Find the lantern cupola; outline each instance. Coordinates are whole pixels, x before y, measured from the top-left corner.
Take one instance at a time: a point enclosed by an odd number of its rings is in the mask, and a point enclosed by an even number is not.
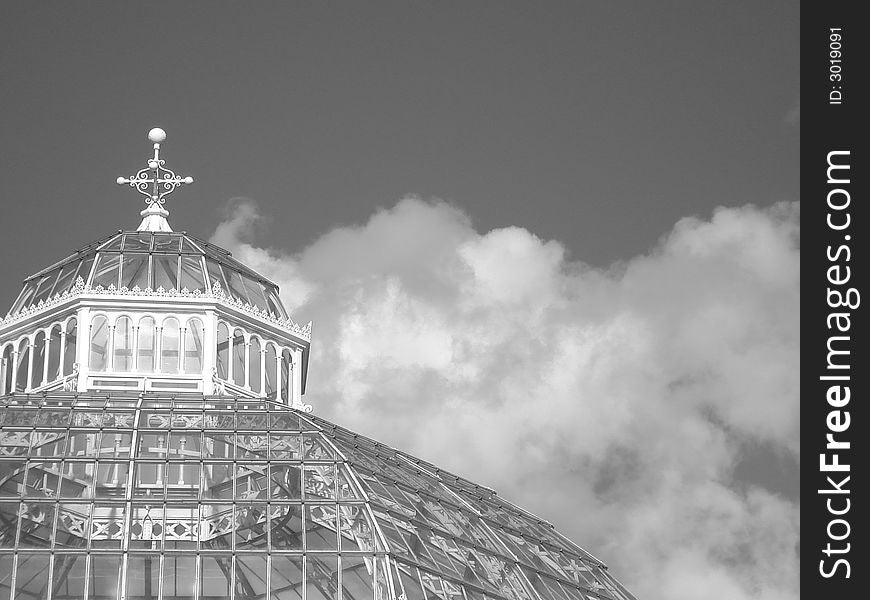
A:
[[[147,134],[153,145],[153,156],[147,159],[147,166],[129,178],[119,177],[117,183],[134,188],[145,197],[146,208],[140,212],[142,220],[137,230],[119,231],[83,247],[67,257],[25,279],[23,288],[0,326],[0,392],[85,391],[138,391],[187,392],[271,399],[293,407],[310,410],[300,399],[305,390],[311,323],[302,326],[290,318],[280,299],[277,285],[233,258],[229,251],[184,232],[173,232],[167,220],[166,196],[194,179],[176,175],[160,156],[160,146],[167,134],[157,127]]]

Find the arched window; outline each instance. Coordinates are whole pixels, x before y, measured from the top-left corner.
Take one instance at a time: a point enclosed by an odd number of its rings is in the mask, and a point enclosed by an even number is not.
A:
[[[285,349],[282,353],[281,366],[281,396],[280,400],[286,404],[290,404],[290,394],[291,384],[289,380],[290,376],[290,371],[291,355],[289,351]]]
[[[227,380],[229,376],[228,373],[230,356],[229,353],[229,331],[226,323],[219,323],[217,330],[217,346],[216,359],[217,375],[220,379]]]
[[[90,352],[89,363],[91,371],[103,371],[107,368],[108,336],[108,324],[105,316],[99,315],[92,319],[90,337]]]
[[[36,388],[42,385],[43,381],[45,363],[46,337],[45,333],[41,331],[36,334],[33,349],[33,363],[30,375],[30,385],[31,389]]]
[[[19,343],[18,356],[16,367],[16,378],[15,391],[25,391],[28,381],[28,373],[30,348],[29,339],[24,339]]]
[[[163,323],[160,349],[161,359],[161,373],[174,374],[179,372],[179,346],[180,342],[179,335],[179,326],[178,321],[174,318],[167,318]]]
[[[70,319],[67,325],[66,334],[66,338],[64,344],[63,375],[68,375],[72,373],[74,366],[77,361],[77,323],[76,319]]]
[[[193,318],[188,321],[185,333],[184,356],[184,372],[193,374],[202,372],[203,351],[203,327],[202,323],[199,319]]]
[[[133,366],[133,328],[131,319],[128,317],[120,317],[115,322],[113,346],[114,361],[113,364],[113,370],[117,372],[128,372],[132,370]]]
[[[249,384],[251,389],[258,394],[261,390],[261,376],[262,372],[261,363],[262,358],[260,341],[256,337],[252,337],[249,348],[249,367],[250,371]]]
[[[271,343],[266,343],[265,364],[266,379],[265,394],[268,398],[274,400],[276,397],[277,387],[277,377],[278,371],[275,346]]]
[[[153,318],[149,317],[145,317],[140,320],[138,328],[137,361],[137,371],[147,373],[153,373],[155,369],[155,322]]]
[[[61,330],[61,325],[56,325],[51,330],[49,338],[48,367],[48,381],[55,381],[60,375],[60,359],[62,339]]]
[[[11,392],[12,382],[12,376],[14,368],[13,361],[13,345],[7,345],[3,351],[2,358],[2,370],[0,370],[0,387],[2,387],[2,393],[6,394]]]
[[[235,329],[232,343],[233,345],[233,364],[232,369],[233,383],[240,386],[244,386],[245,382],[245,356],[246,349],[244,335],[241,329]]]

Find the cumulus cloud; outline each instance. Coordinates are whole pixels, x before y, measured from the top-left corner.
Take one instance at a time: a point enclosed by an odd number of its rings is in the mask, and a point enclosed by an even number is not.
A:
[[[734,471],[746,448],[759,443],[796,458],[798,450],[799,204],[786,202],[763,210],[752,206],[717,209],[710,219],[684,218],[648,253],[602,269],[569,260],[564,246],[517,226],[479,233],[462,210],[442,202],[406,198],[359,226],[335,228],[296,255],[252,244],[251,228],[259,217],[252,203],[240,203],[219,227],[213,239],[281,285],[283,298],[298,319],[315,323],[307,400],[323,416],[496,489],[505,497],[554,522],[559,529],[608,562],[615,575],[644,600],[747,599],[774,600],[797,599],[798,503],[761,486],[736,481]]]

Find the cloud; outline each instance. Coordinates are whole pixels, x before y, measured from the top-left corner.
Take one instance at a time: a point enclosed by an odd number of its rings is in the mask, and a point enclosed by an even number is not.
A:
[[[747,448],[759,443],[793,457],[798,454],[799,204],[785,202],[763,210],[752,206],[718,209],[710,219],[682,218],[651,252],[602,269],[571,260],[561,243],[543,240],[519,226],[479,233],[462,210],[442,202],[406,198],[359,226],[333,229],[297,255],[256,247],[249,240],[258,213],[251,203],[238,204],[213,238],[282,286],[282,295],[295,316],[315,323],[307,401],[323,416],[496,489],[505,497],[554,522],[559,529],[608,562],[615,575],[644,600],[745,599],[797,599],[798,503],[757,485],[735,480],[734,471]]]

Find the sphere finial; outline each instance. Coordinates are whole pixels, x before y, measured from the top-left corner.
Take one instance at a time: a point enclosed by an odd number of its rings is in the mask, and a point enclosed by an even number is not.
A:
[[[163,142],[166,138],[166,133],[163,129],[159,128],[152,128],[148,134],[148,138],[151,142],[158,143]]]
[[[160,143],[166,139],[166,132],[160,128],[153,128],[148,133],[148,138],[153,144],[153,157],[147,160],[147,167],[139,170],[134,177],[118,177],[116,181],[121,185],[129,185],[143,196],[148,208],[140,214],[144,217],[139,229],[155,231],[171,231],[165,219],[169,213],[163,208],[165,197],[182,185],[193,183],[193,178],[180,176],[165,166],[165,162],[160,156]]]

